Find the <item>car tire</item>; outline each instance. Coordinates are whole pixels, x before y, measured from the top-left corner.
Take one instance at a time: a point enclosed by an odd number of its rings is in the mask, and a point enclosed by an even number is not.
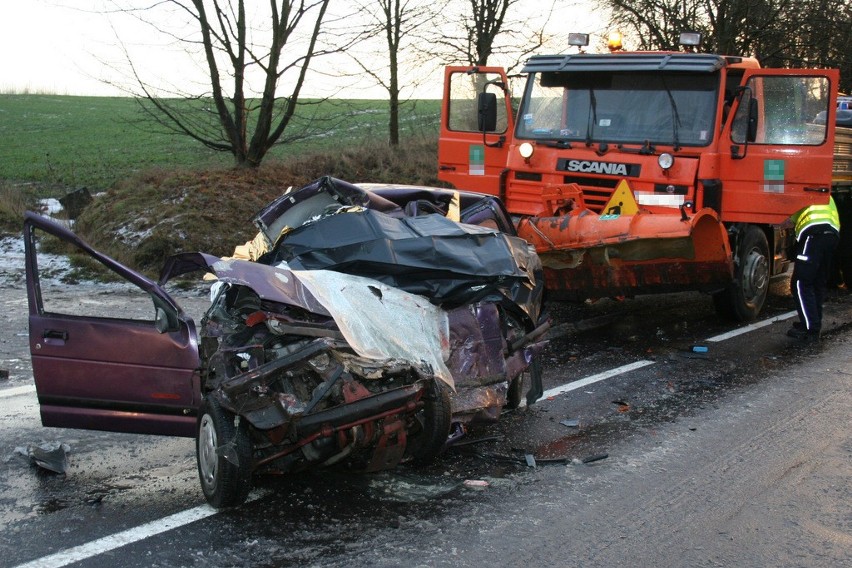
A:
[[[746,225],[739,236],[736,252],[733,283],[727,288],[713,295],[714,306],[718,314],[727,319],[740,322],[754,321],[758,316],[766,299],[769,287],[769,264],[771,260],[767,238],[764,232],[758,226]]]
[[[197,425],[196,452],[198,471],[203,493],[208,503],[215,508],[225,508],[240,505],[245,501],[251,488],[252,456],[251,442],[245,421],[221,407],[220,403],[212,396],[205,396],[200,407]]]
[[[444,449],[451,427],[451,404],[448,388],[441,380],[436,378],[427,386],[423,398],[424,406],[415,417],[415,426],[409,433],[408,453],[410,464],[417,466],[422,466],[431,463]]]

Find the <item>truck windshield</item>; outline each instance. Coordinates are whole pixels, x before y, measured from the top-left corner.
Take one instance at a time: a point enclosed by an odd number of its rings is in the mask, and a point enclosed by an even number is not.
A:
[[[523,139],[638,144],[660,144],[676,146],[705,146],[713,139],[719,75],[715,74],[625,72],[621,73],[570,73],[548,72],[531,74],[520,109],[516,136]]]

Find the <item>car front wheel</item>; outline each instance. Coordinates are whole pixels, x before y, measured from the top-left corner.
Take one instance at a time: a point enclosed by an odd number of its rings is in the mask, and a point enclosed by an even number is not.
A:
[[[410,433],[408,453],[412,465],[419,466],[429,465],[443,450],[450,432],[451,424],[451,405],[448,387],[438,379],[433,379],[427,387],[423,398],[424,406],[416,415],[414,419],[415,423]]]
[[[245,422],[235,415],[222,408],[218,401],[207,395],[200,406],[196,444],[196,453],[199,477],[204,495],[209,504],[215,508],[222,508],[235,506],[244,502],[251,488],[252,456],[251,443]]]

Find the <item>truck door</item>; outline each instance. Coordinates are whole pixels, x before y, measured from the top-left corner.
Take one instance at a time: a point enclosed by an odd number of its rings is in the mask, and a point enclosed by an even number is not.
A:
[[[503,69],[496,67],[446,67],[438,154],[439,166],[439,178],[460,189],[496,195],[500,195],[501,177],[505,169],[514,123],[507,77]],[[496,107],[496,125],[482,125],[481,102],[483,93]],[[490,127],[483,133],[482,126]]]
[[[156,283],[96,251],[63,226],[38,215],[27,213],[24,226],[26,271],[29,314],[29,339],[33,371],[43,426],[194,437],[196,408],[200,401],[198,346],[194,324]],[[104,266],[116,281],[109,284],[72,281],[51,283],[58,256],[45,253],[48,245],[74,256],[84,266],[89,262]],[[121,302],[104,302],[108,296],[122,298]]]
[[[801,70],[759,69],[746,72],[741,90],[732,110],[733,118],[723,128],[720,161],[721,192],[715,197],[706,195],[704,204],[718,209],[724,222],[778,224],[803,207],[816,202],[827,202],[831,180],[834,137],[833,120],[839,73],[835,70]],[[817,125],[814,119],[820,111],[828,111],[829,120]]]

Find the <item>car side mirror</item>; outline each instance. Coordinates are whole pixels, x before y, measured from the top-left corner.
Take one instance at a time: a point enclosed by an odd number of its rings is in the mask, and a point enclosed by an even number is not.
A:
[[[156,307],[155,326],[156,330],[161,334],[170,331],[171,326],[169,317],[167,313],[164,309],[160,307]]]
[[[494,132],[497,128],[497,98],[495,93],[491,93],[483,92],[478,95],[478,130],[482,132]]]

